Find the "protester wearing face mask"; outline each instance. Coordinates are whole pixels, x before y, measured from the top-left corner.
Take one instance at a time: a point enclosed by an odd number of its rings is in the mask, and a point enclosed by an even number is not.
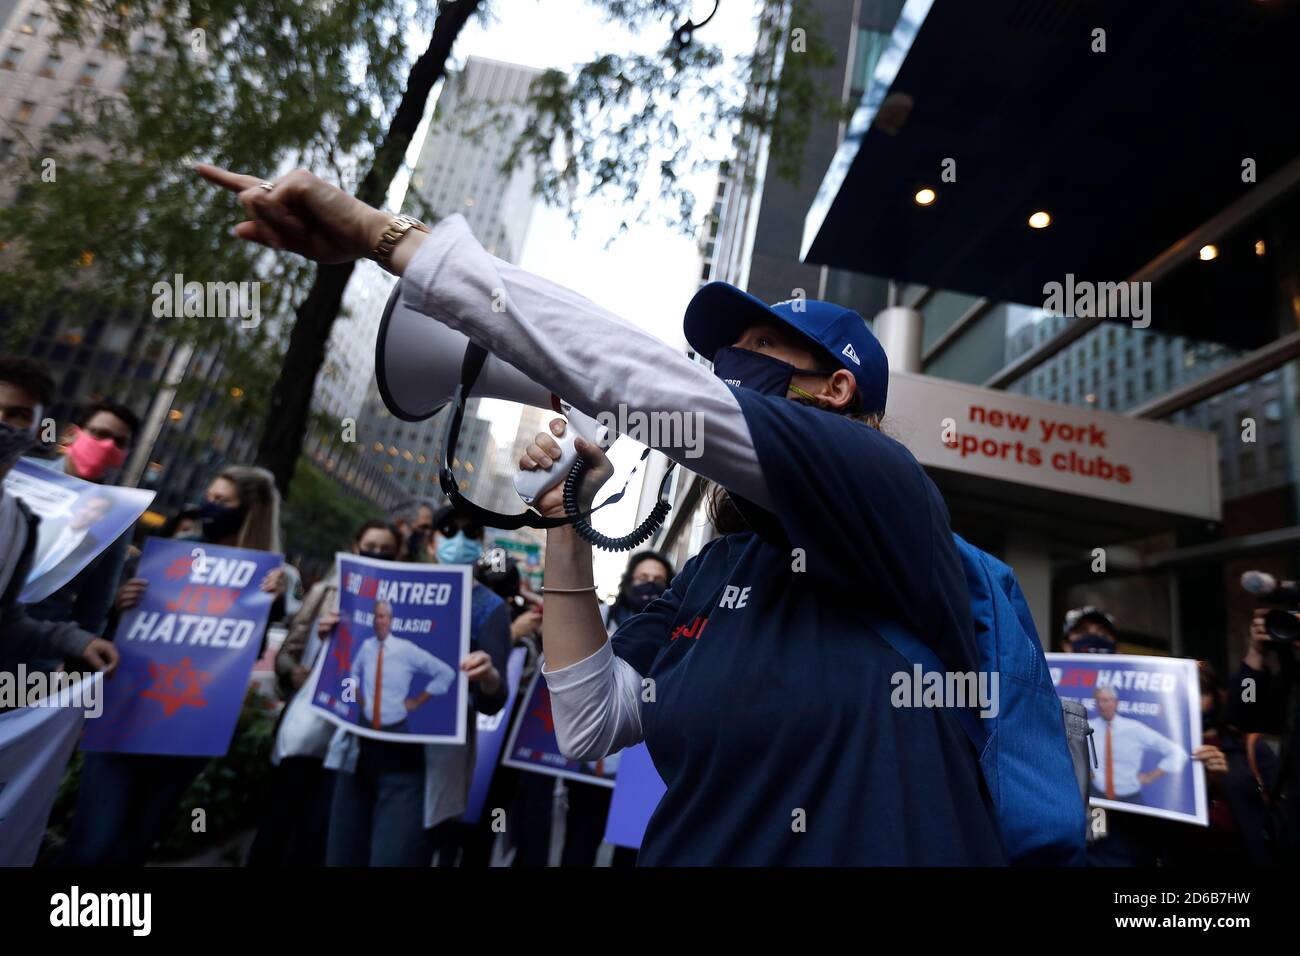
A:
[[[106,401],[85,405],[63,437],[60,457],[53,459],[27,459],[95,484],[110,483],[127,459],[140,419],[125,405]],[[115,593],[127,561],[131,535],[128,529],[99,553],[75,576],[41,601],[28,607],[31,615],[42,620],[72,621],[91,633],[102,634],[106,628]],[[98,546],[88,525],[112,506],[108,498],[91,499],[81,505],[59,538],[42,557],[38,572],[60,574],[61,562],[73,563],[80,560],[79,549]]]
[[[306,696],[299,693],[339,620],[337,565],[328,576],[312,586],[294,617],[274,662],[279,690],[286,703],[278,725],[271,758],[273,766],[263,818],[249,855],[249,866],[320,866],[324,861],[331,798],[335,784],[333,771],[324,768],[324,760],[335,725],[315,712]],[[389,561],[398,560],[401,538],[395,526],[380,520],[368,520],[356,531],[349,551],[363,557]]]
[[[435,852],[452,852],[459,844],[456,826],[466,807],[475,759],[475,713],[496,714],[504,705],[507,694],[505,673],[510,647],[510,623],[505,601],[475,580],[471,593],[470,653],[459,664],[469,681],[471,712],[464,745],[428,745],[373,739],[338,728],[331,741],[324,766],[338,771],[331,809],[325,864],[332,866],[428,866]],[[434,533],[428,544],[430,557],[442,564],[472,564],[482,552],[483,528],[446,506],[433,516]]]
[[[702,447],[681,447],[665,437],[658,450],[723,488],[714,499],[730,524],[681,570],[666,594],[608,638],[595,595],[591,549],[568,525],[548,531],[545,585],[547,677],[559,744],[572,759],[596,760],[644,739],[667,788],[644,836],[641,864],[989,865],[1007,860],[992,801],[956,709],[891,707],[893,677],[911,666],[872,625],[872,615],[889,620],[926,644],[947,671],[974,674],[979,661],[968,590],[943,499],[913,455],[879,430],[890,378],[884,352],[859,315],[841,306],[798,298],[771,307],[722,282],[699,289],[686,311],[685,333],[698,355],[715,363],[715,374],[648,333],[564,289],[486,253],[461,216],[449,216],[430,229],[371,207],[302,169],[271,183],[200,164],[197,173],[235,193],[249,215],[236,236],[331,263],[370,257],[401,277],[405,305],[464,334],[590,416],[621,410],[698,416],[705,425]],[[550,469],[559,457],[560,420],[522,456],[521,469]],[[579,439],[578,452],[595,466],[579,491],[585,505],[612,470],[598,447]],[[565,513],[559,483],[534,504],[548,517]],[[656,702],[642,704],[644,680],[654,681]]]
[[[666,591],[673,578],[672,566],[668,559],[658,551],[646,550],[633,554],[630,558],[620,583],[618,592],[612,605],[602,605],[601,614],[607,630],[611,636],[624,621],[643,610]]]
[[[67,866],[144,865],[156,840],[165,832],[182,797],[210,760],[206,757],[94,752],[85,754],[72,826],[60,863]],[[262,468],[234,465],[225,468],[210,484],[195,516],[202,526],[202,542],[272,552],[280,552],[279,497],[272,475]],[[137,605],[148,587],[147,579],[132,578],[119,588],[114,608],[119,614]],[[277,596],[269,621],[281,616],[286,579],[278,568],[265,575],[259,588]]]
[[[0,355],[0,670],[14,672],[18,665],[65,657],[80,658],[95,669],[113,670],[119,657],[112,645],[68,621],[38,620],[28,615],[26,607],[17,601],[33,565],[39,521],[19,499],[3,490],[3,479],[18,459],[35,444],[43,409],[52,399],[54,385],[47,371],[39,364],[28,359]]]

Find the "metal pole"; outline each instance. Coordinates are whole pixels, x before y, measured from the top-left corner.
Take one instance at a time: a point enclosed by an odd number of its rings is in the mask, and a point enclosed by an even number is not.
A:
[[[148,464],[179,385],[183,380],[194,351],[194,345],[183,343],[175,347],[160,387],[152,402],[143,427],[136,441],[122,481],[123,486],[138,487]]]

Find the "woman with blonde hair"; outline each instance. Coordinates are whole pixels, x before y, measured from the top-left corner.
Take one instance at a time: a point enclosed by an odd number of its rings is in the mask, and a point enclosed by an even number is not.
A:
[[[71,831],[60,863],[73,866],[144,865],[155,841],[164,834],[181,797],[210,761],[208,757],[93,752],[85,754]],[[203,543],[271,552],[280,552],[279,497],[271,472],[253,466],[231,465],[222,469],[210,483],[195,516],[201,523]],[[144,578],[132,578],[119,588],[114,610],[117,615],[138,604],[149,584]],[[269,620],[281,617],[287,576],[277,568],[262,578],[261,590],[278,595]]]

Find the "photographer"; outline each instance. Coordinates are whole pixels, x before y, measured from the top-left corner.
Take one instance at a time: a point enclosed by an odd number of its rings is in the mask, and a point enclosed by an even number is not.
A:
[[[891,706],[892,678],[910,663],[871,625],[871,614],[896,622],[952,672],[975,673],[979,659],[966,580],[943,499],[913,455],[879,430],[889,381],[886,355],[859,315],[837,305],[798,299],[771,307],[721,282],[700,289],[686,312],[687,339],[715,365],[713,374],[663,342],[568,290],[490,256],[475,239],[462,216],[450,216],[432,230],[373,208],[302,169],[271,183],[200,164],[197,173],[236,193],[251,217],[234,228],[238,237],[333,264],[370,256],[403,279],[406,305],[463,333],[590,415],[621,406],[699,414],[706,424],[702,456],[668,443],[659,449],[720,486],[713,499],[722,532],[683,568],[668,591],[608,639],[595,594],[591,547],[568,525],[547,532],[547,675],[558,739],[570,759],[595,760],[644,739],[668,788],[648,827],[639,860],[644,865],[993,865],[1007,862],[993,803],[957,708]],[[599,448],[579,439],[576,449],[593,467],[578,492],[585,508],[612,469]],[[526,451],[520,467],[550,469],[565,425],[558,420]],[[562,490],[555,484],[535,505],[547,517],[563,513]]]
[[[1296,659],[1296,641],[1279,639],[1266,624],[1267,608],[1257,608],[1252,615],[1249,646],[1227,694],[1225,712],[1227,721],[1244,733],[1273,735],[1281,738],[1282,746],[1276,783],[1269,789],[1272,823],[1276,838],[1284,841],[1294,855],[1300,835],[1300,817],[1296,805],[1300,789],[1300,692],[1296,687],[1300,672]]]

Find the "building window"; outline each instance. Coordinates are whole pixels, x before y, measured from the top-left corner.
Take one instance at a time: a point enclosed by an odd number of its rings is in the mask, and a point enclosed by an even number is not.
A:
[[[77,80],[77,83],[84,86],[89,86],[93,85],[100,72],[101,68],[100,64],[89,61],[83,65],[82,70]]]
[[[56,78],[63,61],[61,55],[54,51],[50,51],[38,72],[40,76],[47,78]]]
[[[40,13],[30,12],[18,32],[31,36],[36,35],[39,31],[44,18]]]
[[[30,120],[34,113],[36,105],[33,101],[23,101],[20,105],[15,117],[16,122],[26,122]]]
[[[0,62],[0,69],[16,70],[23,56],[24,51],[23,48],[16,46],[10,46]]]
[[[1134,355],[1132,349],[1128,349],[1124,352],[1125,368],[1131,368],[1134,366]]]

